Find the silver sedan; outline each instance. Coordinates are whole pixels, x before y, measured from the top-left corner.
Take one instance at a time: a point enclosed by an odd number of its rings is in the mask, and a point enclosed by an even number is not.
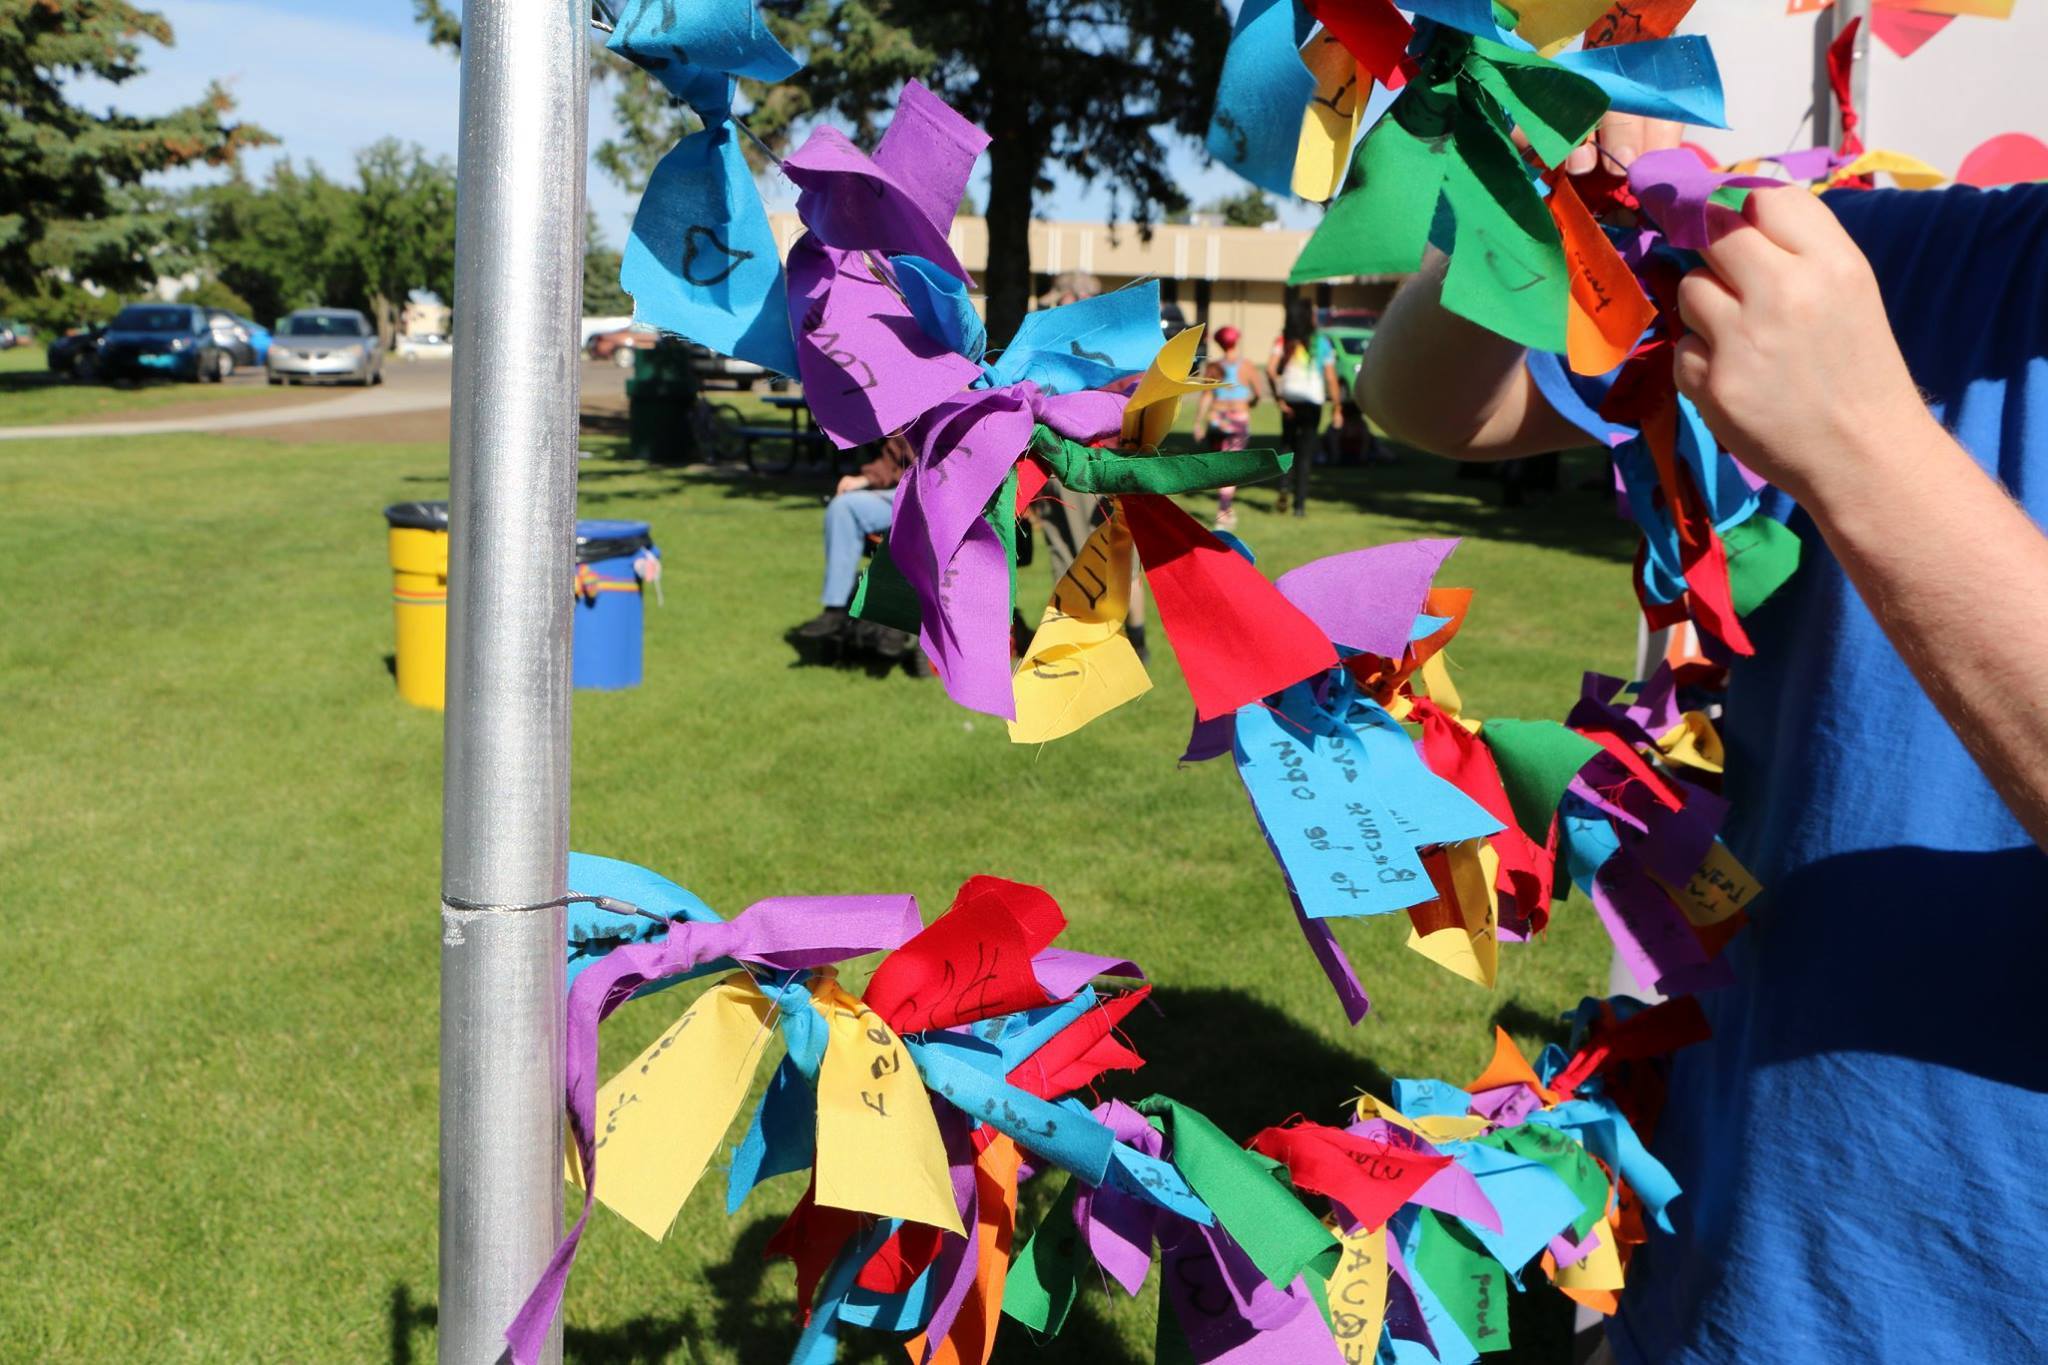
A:
[[[320,308],[295,311],[278,322],[265,362],[270,384],[306,381],[352,383],[365,386],[382,382],[383,349],[374,327],[360,311],[344,309]]]

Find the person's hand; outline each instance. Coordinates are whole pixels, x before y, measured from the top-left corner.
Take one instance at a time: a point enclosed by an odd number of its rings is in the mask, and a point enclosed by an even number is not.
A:
[[[850,492],[863,490],[869,487],[869,481],[863,476],[856,474],[850,474],[841,477],[838,481],[836,487],[836,493],[842,495]]]
[[[1568,175],[1583,175],[1604,165],[1611,171],[1625,171],[1641,154],[1678,147],[1682,140],[1682,126],[1675,122],[1622,113],[1609,113],[1601,119],[1592,137],[1571,152],[1562,167]]]
[[[1334,405],[1332,426],[1333,430],[1344,428],[1344,405],[1341,399]]]
[[[1727,232],[1702,252],[1707,266],[1687,274],[1678,291],[1680,317],[1691,330],[1674,348],[1674,378],[1679,391],[1695,403],[1720,442],[1752,469],[1801,501],[1829,495],[1828,475],[1842,476],[1854,488],[1860,451],[1875,451],[1929,417],[1890,329],[1872,268],[1827,206],[1802,188],[1755,190],[1746,201],[1745,224]]]

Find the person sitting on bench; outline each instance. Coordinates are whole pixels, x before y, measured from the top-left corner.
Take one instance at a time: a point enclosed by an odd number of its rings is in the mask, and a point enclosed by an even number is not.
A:
[[[825,562],[820,614],[796,629],[797,636],[808,639],[836,638],[845,632],[849,618],[847,610],[857,583],[866,537],[889,529],[897,484],[916,457],[909,441],[898,435],[885,438],[876,457],[854,474],[842,477],[825,511],[823,533]]]

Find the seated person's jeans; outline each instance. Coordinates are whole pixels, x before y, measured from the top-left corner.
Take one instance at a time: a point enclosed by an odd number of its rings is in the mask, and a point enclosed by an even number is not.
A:
[[[821,602],[827,608],[846,608],[856,587],[866,535],[887,531],[890,525],[895,489],[879,490],[858,490],[836,495],[827,506],[824,518],[824,549],[825,567]]]

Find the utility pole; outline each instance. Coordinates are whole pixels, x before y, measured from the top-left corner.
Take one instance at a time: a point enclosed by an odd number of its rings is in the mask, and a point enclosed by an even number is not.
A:
[[[581,306],[587,107],[586,0],[466,0],[463,9],[450,497],[450,571],[441,925],[439,1359],[446,1365],[486,1365],[505,1354],[504,1333],[562,1235],[564,909],[569,806],[570,650],[579,400],[578,320]],[[559,1323],[545,1359],[560,1359]]]

